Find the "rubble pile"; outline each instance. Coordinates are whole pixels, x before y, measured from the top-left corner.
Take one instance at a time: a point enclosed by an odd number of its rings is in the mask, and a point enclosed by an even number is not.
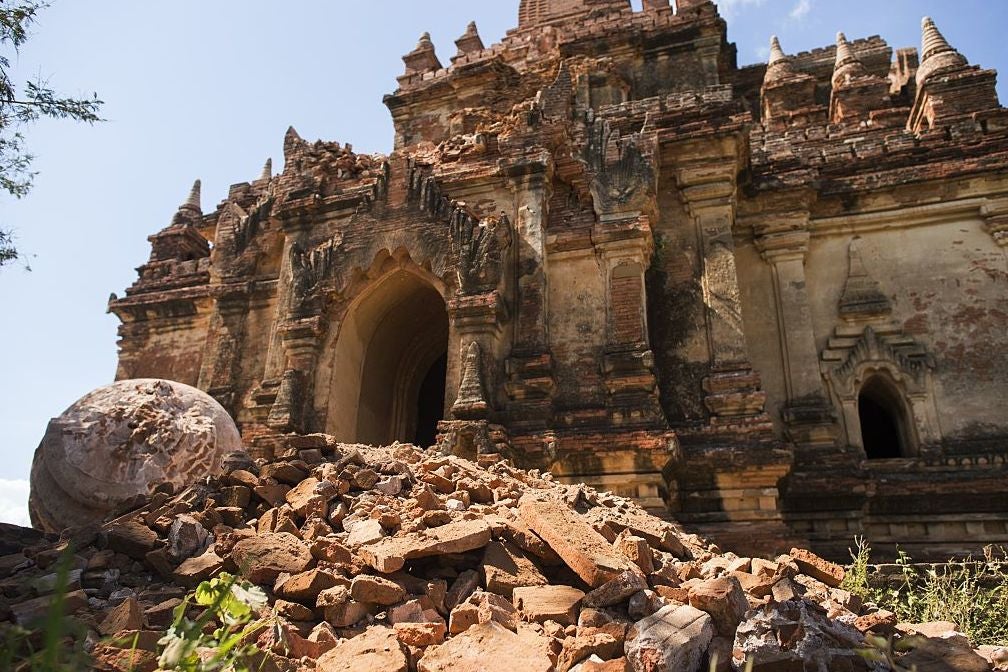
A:
[[[870,666],[859,653],[867,632],[900,638],[919,633],[923,643],[908,654],[920,671],[941,669],[954,657],[958,669],[990,670],[992,665],[949,624],[908,625],[840,588],[845,570],[799,548],[774,560],[738,557],[645,512],[630,500],[583,486],[559,484],[546,475],[518,470],[503,462],[481,464],[401,444],[383,448],[338,444],[329,436],[291,437],[287,454],[271,462],[230,459],[228,471],[177,493],[161,487],[142,507],[89,530],[76,531],[65,607],[86,631],[96,670],[156,669],[159,641],[188,590],[223,571],[239,573],[265,590],[270,600],[262,615],[270,624],[249,635],[264,654],[262,670],[422,672],[506,669],[510,672],[686,671],[742,669],[749,658],[757,672],[780,670],[868,670]],[[54,567],[68,541],[27,539],[0,557],[0,618],[26,627],[45,614],[57,582]],[[136,643],[124,649],[111,642]],[[1004,652],[984,651],[992,659]]]

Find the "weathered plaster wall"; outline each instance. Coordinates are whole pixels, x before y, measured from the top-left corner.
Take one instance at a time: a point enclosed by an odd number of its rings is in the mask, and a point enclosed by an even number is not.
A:
[[[861,232],[860,254],[866,268],[892,303],[892,315],[881,322],[892,323],[925,346],[934,357],[935,399],[943,438],[952,444],[964,439],[978,439],[1008,430],[1004,408],[997,400],[1008,398],[1008,359],[1004,354],[1008,345],[1008,279],[1004,249],[997,246],[976,218],[958,218],[952,221],[914,226],[913,215],[905,219],[895,215],[889,226]],[[837,233],[813,239],[806,267],[818,346],[822,350],[840,322],[836,307],[847,279],[850,233]]]

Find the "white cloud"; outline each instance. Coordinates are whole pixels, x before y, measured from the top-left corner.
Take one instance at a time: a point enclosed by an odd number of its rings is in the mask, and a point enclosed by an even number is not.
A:
[[[792,9],[789,14],[790,19],[797,21],[802,19],[807,15],[808,15],[812,8],[812,4],[811,0],[799,0]]]
[[[24,479],[0,479],[0,522],[9,523],[26,527],[31,527],[28,511],[29,481]]]

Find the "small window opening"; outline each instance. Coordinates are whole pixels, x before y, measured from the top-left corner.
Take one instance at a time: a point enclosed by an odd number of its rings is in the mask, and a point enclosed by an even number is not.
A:
[[[897,391],[892,390],[890,385],[877,377],[871,379],[863,386],[858,399],[858,409],[861,426],[862,443],[868,460],[900,458],[906,454],[906,438],[902,420],[903,415]]]

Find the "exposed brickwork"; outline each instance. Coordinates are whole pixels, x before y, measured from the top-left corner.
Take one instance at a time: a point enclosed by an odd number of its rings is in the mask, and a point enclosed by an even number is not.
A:
[[[611,280],[610,291],[610,298],[611,302],[613,339],[615,343],[636,343],[644,340],[641,310],[642,306],[642,278],[638,276],[629,277],[615,277]]]

